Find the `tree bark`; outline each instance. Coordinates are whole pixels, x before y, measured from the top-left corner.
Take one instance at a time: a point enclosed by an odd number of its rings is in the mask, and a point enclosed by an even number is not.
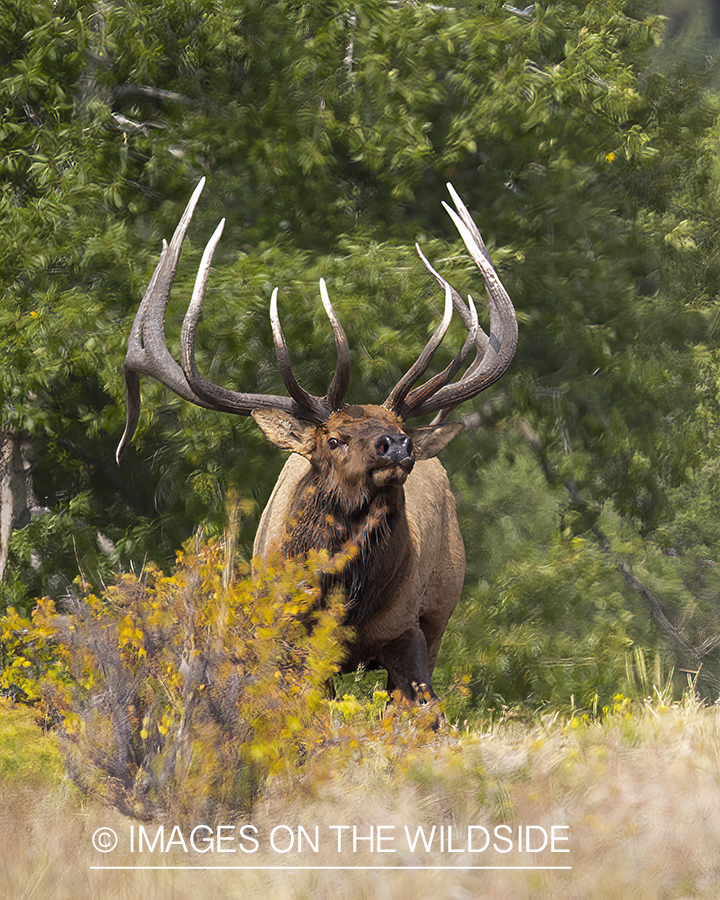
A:
[[[32,485],[31,465],[29,459],[29,442],[26,436],[10,431],[0,431],[0,582],[3,579],[8,560],[10,539],[13,529],[25,526],[32,516],[49,512],[46,508],[40,506],[34,493]]]

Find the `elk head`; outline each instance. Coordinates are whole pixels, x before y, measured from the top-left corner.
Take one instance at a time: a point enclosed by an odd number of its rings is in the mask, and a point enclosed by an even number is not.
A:
[[[171,356],[164,337],[164,317],[184,237],[204,183],[204,178],[194,191],[169,246],[164,243],[162,254],[132,325],[124,368],[127,404],[127,424],[117,450],[117,461],[134,434],[140,411],[139,373],[150,375],[188,401],[209,409],[254,417],[267,437],[278,447],[292,450],[308,458],[315,469],[324,472],[326,488],[347,511],[366,502],[379,491],[401,487],[417,460],[435,456],[463,426],[442,421],[454,407],[480,393],[500,378],[513,358],[517,340],[517,325],[513,305],[499,280],[476,225],[452,187],[447,185],[457,210],[444,204],[485,280],[490,310],[490,336],[481,329],[471,297],[466,305],[456,290],[431,266],[418,246],[418,252],[428,272],[445,291],[444,317],[417,360],[392,390],[382,406],[343,406],[350,375],[350,354],[346,335],[332,308],[323,279],[320,283],[321,298],[333,331],[337,354],[336,370],[326,394],[320,398],[306,391],[295,379],[277,311],[277,288],[272,292],[270,315],[279,370],[289,396],[244,393],[227,389],[205,379],[199,372],[194,356],[194,337],[202,306],[213,254],[223,230],[223,219],[205,248],[181,334],[180,365]],[[425,372],[450,323],[454,308],[468,332],[463,347],[444,371],[413,387]],[[408,418],[437,414],[430,425],[410,428],[404,424]],[[460,379],[454,380],[471,355],[473,359]]]

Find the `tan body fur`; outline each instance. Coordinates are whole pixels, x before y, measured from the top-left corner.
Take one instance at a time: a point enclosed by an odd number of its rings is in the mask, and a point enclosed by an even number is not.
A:
[[[388,594],[386,606],[357,627],[357,636],[343,669],[351,672],[360,664],[383,663],[383,650],[412,631],[427,643],[428,673],[431,677],[435,665],[442,635],[461,594],[465,570],[465,551],[456,516],[456,505],[445,470],[437,459],[419,460],[405,482],[405,511],[411,539],[409,556],[398,573],[394,591]],[[309,460],[293,453],[286,462],[260,520],[254,543],[254,556],[264,559],[281,547],[298,483],[310,470]]]

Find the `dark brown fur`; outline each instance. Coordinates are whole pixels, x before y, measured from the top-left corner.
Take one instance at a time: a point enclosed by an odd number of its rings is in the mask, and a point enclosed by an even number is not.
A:
[[[310,465],[294,465],[288,483],[282,477],[265,510],[256,537],[255,554],[264,557],[276,549],[291,557],[302,557],[312,550],[326,549],[332,559],[322,585],[324,593],[338,585],[347,592],[347,624],[356,629],[356,640],[350,649],[346,668],[377,664],[388,668],[390,689],[397,688],[413,700],[420,684],[432,692],[430,679],[443,629],[458,599],[464,575],[464,552],[454,516],[454,504],[445,480],[423,477],[418,500],[415,490],[410,510],[407,506],[405,484],[411,478],[413,487],[422,481],[415,473],[416,461],[436,454],[460,429],[456,423],[415,429],[405,428],[398,416],[383,407],[352,406],[333,414],[326,426],[305,425],[282,414],[262,412],[254,415],[268,438],[278,445],[299,452]],[[452,551],[432,561],[419,558],[424,531],[438,529],[436,538],[449,540]],[[447,570],[446,578],[438,577],[438,570]],[[435,462],[433,474],[443,469]]]
[[[410,539],[405,514],[405,502],[402,488],[386,489],[370,500],[353,505],[350,511],[333,495],[328,493],[318,472],[312,469],[299,483],[290,517],[291,526],[283,542],[282,551],[290,557],[304,556],[311,550],[327,550],[331,558],[337,558],[342,554],[346,559],[339,572],[325,575],[322,580],[323,596],[335,586],[343,587],[347,597],[346,624],[354,626],[378,610],[386,600],[387,593],[410,544]]]

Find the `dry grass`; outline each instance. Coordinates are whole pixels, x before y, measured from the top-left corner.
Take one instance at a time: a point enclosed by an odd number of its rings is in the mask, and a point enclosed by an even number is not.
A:
[[[27,763],[2,769],[0,827],[0,898],[53,900],[96,898],[262,898],[266,900],[327,900],[481,898],[562,898],[568,900],[715,898],[720,895],[720,709],[700,707],[692,698],[668,708],[659,703],[631,713],[618,709],[602,724],[548,724],[532,728],[506,723],[487,732],[443,733],[411,751],[382,742],[367,741],[351,760],[290,787],[277,780],[253,817],[261,847],[255,854],[184,853],[178,845],[164,853],[129,853],[130,829],[139,825],[105,809],[85,805],[61,778],[29,776]],[[408,849],[404,828],[452,827],[455,847],[464,846],[468,824],[491,829],[505,822],[509,827],[569,825],[569,853],[454,853]],[[571,871],[429,870],[307,870],[97,871],[89,867],[102,864],[139,865],[358,866],[571,865]],[[335,825],[356,825],[359,835],[369,835],[370,827],[385,826],[396,853],[370,852],[365,842],[355,854],[348,845],[338,854]],[[276,825],[304,826],[311,836],[318,827],[320,851],[273,853],[267,837]],[[106,855],[93,850],[92,835],[99,826],[113,827],[121,839],[117,849]],[[38,740],[25,716],[20,723],[33,754]],[[18,714],[4,708],[0,722],[16,721]],[[157,825],[145,827],[154,836]],[[7,745],[7,728],[0,735]]]

